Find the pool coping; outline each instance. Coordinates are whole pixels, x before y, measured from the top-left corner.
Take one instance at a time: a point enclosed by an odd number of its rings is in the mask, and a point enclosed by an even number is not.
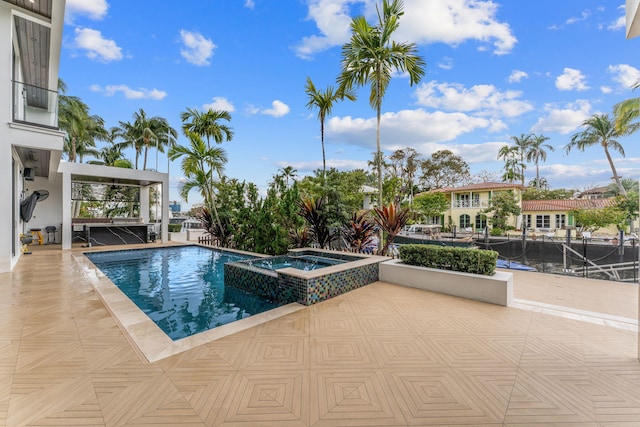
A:
[[[93,288],[141,360],[152,363],[207,343],[248,329],[286,315],[307,308],[299,303],[292,303],[190,336],[174,341],[167,335],[132,301],[83,254],[87,252],[134,250],[136,249],[104,249],[99,250],[73,251],[72,256],[79,268]],[[262,255],[228,249],[221,249],[197,244],[208,249],[262,256]],[[155,246],[150,249],[181,246],[195,246],[191,244],[179,245]]]

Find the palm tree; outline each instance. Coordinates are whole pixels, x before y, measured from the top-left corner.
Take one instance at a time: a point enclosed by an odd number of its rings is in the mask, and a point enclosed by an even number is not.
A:
[[[289,187],[289,179],[290,179],[294,180],[297,175],[297,170],[291,166],[286,166],[286,167],[279,169],[280,175],[281,177],[285,179],[287,188]]]
[[[377,156],[381,158],[380,136],[381,104],[391,79],[393,71],[407,72],[411,85],[419,83],[424,73],[425,62],[422,57],[417,54],[417,47],[415,43],[399,43],[391,40],[392,35],[399,25],[399,19],[403,14],[403,2],[399,0],[383,0],[382,13],[377,6],[378,24],[374,26],[370,25],[363,16],[353,18],[351,24],[351,40],[342,46],[342,71],[338,79],[339,91],[345,92],[355,87],[370,85],[369,103],[376,111],[377,122],[376,137]],[[382,202],[382,165],[378,163],[378,188],[380,204]]]
[[[170,148],[168,152],[168,158],[172,161],[182,157],[181,168],[186,177],[186,181],[183,186],[180,192],[182,198],[187,202],[189,192],[194,188],[199,190],[205,205],[214,214],[220,230],[224,230],[217,211],[215,190],[213,176],[213,172],[217,172],[218,178],[222,178],[224,170],[224,166],[227,161],[227,156],[223,148],[219,147],[209,148],[200,135],[188,131],[186,135],[190,143],[189,147],[179,145],[175,145]]]
[[[70,162],[82,161],[82,157],[87,154],[91,155],[96,153],[92,149],[95,145],[95,140],[102,140],[106,138],[107,132],[104,127],[104,121],[99,115],[89,115],[89,108],[80,98],[72,96],[60,95],[59,100],[59,114],[58,127],[66,133],[64,146],[64,150]]]
[[[308,109],[318,108],[318,119],[320,120],[321,132],[321,139],[323,163],[323,182],[326,178],[326,163],[324,137],[324,126],[326,117],[330,114],[336,102],[346,98],[352,101],[356,99],[355,93],[351,90],[334,90],[333,86],[328,86],[324,91],[316,89],[310,77],[307,77],[305,91],[308,96],[308,101],[306,105]]]
[[[512,136],[511,138],[514,143],[514,147],[519,157],[520,162],[521,174],[521,183],[524,187],[525,176],[525,172],[526,166],[524,162],[525,157],[533,139],[533,135],[531,134],[526,135],[521,133],[520,137]]]
[[[220,144],[224,140],[231,141],[234,135],[232,128],[218,122],[221,120],[231,121],[231,116],[229,112],[222,110],[214,110],[210,109],[203,113],[195,109],[188,108],[185,112],[181,113],[181,119],[183,123],[182,130],[186,133],[194,133],[206,138],[208,148],[210,148],[210,139],[213,138],[216,143]]]
[[[120,131],[118,127],[114,127],[109,130],[107,141],[107,145],[103,147],[98,151],[96,156],[97,160],[93,160],[86,163],[92,164],[126,168],[130,169],[133,168],[132,162],[124,157],[123,151],[127,146],[127,142],[116,142]]]
[[[616,126],[615,121],[610,118],[608,114],[594,114],[582,123],[584,130],[573,135],[570,143],[565,146],[567,155],[573,147],[583,151],[588,147],[598,144],[600,144],[604,151],[613,175],[613,179],[617,186],[622,196],[627,197],[627,192],[622,184],[617,172],[612,158],[609,149],[617,150],[624,157],[625,155],[624,150],[617,138],[628,135],[637,129],[638,124],[632,124]],[[628,123],[630,119],[629,115],[625,121]]]
[[[544,142],[550,139],[543,135],[532,135],[526,154],[526,158],[528,162],[533,162],[536,166],[536,177],[535,181],[537,190],[540,190],[539,164],[539,160],[546,161],[547,155],[545,148],[551,151],[555,151],[554,147]]]
[[[523,164],[520,160],[520,150],[518,146],[503,145],[500,149],[498,153],[497,159],[502,159],[505,163],[504,168],[505,172],[502,176],[502,181],[513,183],[514,181],[523,179],[524,175],[523,170],[524,172]]]
[[[622,101],[614,106],[614,114],[617,130],[621,131],[620,127],[626,126],[633,120],[634,120],[640,116],[640,96]],[[640,80],[630,87],[634,90],[640,87]]]

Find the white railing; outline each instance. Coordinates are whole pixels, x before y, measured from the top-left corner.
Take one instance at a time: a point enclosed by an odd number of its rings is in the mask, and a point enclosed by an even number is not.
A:
[[[477,200],[457,200],[452,202],[452,208],[484,208],[488,207],[488,203],[483,201]]]
[[[14,81],[13,84],[13,121],[39,125],[48,127],[57,128],[58,124],[58,93],[47,89]]]

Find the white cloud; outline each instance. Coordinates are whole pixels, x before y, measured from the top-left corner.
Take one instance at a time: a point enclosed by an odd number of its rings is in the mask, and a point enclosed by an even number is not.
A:
[[[206,38],[201,34],[197,32],[192,32],[185,30],[180,30],[180,38],[184,46],[180,52],[182,57],[186,59],[189,63],[200,66],[210,65],[210,59],[213,54],[213,50],[217,47],[211,40]]]
[[[499,55],[509,53],[518,41],[507,24],[496,19],[498,7],[495,2],[482,0],[457,0],[439,1],[405,0],[405,13],[400,20],[401,24],[394,39],[403,41],[407,40],[427,44],[440,42],[455,46],[469,40],[475,40],[483,43],[478,50],[487,50],[487,44],[493,45],[493,52]],[[320,33],[302,39],[294,49],[299,57],[308,59],[317,53],[346,42],[350,39],[351,6],[354,10],[354,15],[359,12],[355,7],[364,5],[367,19],[371,24],[377,22],[375,7],[376,2],[372,0],[308,0],[309,8],[307,18],[315,22]]]
[[[255,5],[255,2],[252,0],[245,0],[244,6],[250,9],[254,9]]]
[[[607,70],[607,71],[614,76],[612,78],[614,82],[618,83],[621,89],[628,89],[632,86],[640,81],[640,70],[630,65],[626,64],[619,64],[617,65],[610,65]]]
[[[106,0],[67,0],[65,7],[65,21],[70,24],[74,21],[75,17],[80,16],[86,16],[93,20],[102,20],[106,15],[109,7]]]
[[[608,94],[612,93],[612,88],[608,86],[601,86],[600,89],[603,94]]]
[[[235,112],[235,107],[230,101],[223,97],[213,97],[213,102],[202,106],[203,110],[208,111],[209,109],[214,110],[223,110],[229,112]]]
[[[574,24],[578,22],[583,21],[587,19],[591,16],[592,12],[588,10],[584,10],[579,17],[572,17],[568,19],[564,22],[568,25]]]
[[[273,100],[271,108],[260,108],[250,105],[246,110],[248,114],[258,114],[269,115],[277,118],[285,115],[290,112],[290,107],[281,101],[279,100]]]
[[[419,105],[453,111],[474,112],[479,115],[487,115],[495,117],[515,117],[532,110],[533,106],[528,102],[518,99],[523,94],[519,91],[510,90],[502,92],[492,85],[477,85],[467,88],[460,84],[452,83],[439,83],[435,81],[419,85],[415,92]]]
[[[309,6],[307,19],[314,21],[321,35],[315,35],[304,37],[294,49],[297,56],[306,59],[311,58],[314,54],[325,50],[334,46],[341,45],[349,39],[350,35],[350,28],[351,17],[349,13],[349,0],[309,0]]]
[[[488,50],[488,44],[492,45],[494,54],[500,55],[509,53],[517,42],[508,23],[497,21],[498,4],[492,1],[476,0],[455,0],[439,1],[405,0],[405,13],[400,20],[401,24],[398,30],[397,40],[410,40],[419,43],[435,43],[440,42],[455,46],[469,40],[475,40],[482,43],[479,50]]]
[[[564,108],[560,108],[552,104],[545,105],[546,115],[540,118],[536,124],[531,129],[534,133],[541,132],[556,132],[562,134],[567,134],[573,131],[583,123],[591,114],[591,104],[586,100],[579,100],[573,103],[567,104]]]
[[[453,59],[450,57],[443,57],[440,62],[438,62],[437,66],[442,69],[449,70],[453,68]]]
[[[100,31],[87,28],[75,28],[75,46],[86,51],[87,57],[104,62],[117,61],[122,59],[123,55],[120,47],[112,40],[104,38]]]
[[[527,78],[529,77],[527,73],[525,71],[517,70],[513,70],[509,77],[508,78],[508,82],[511,83],[517,83],[521,81],[522,79]]]
[[[162,100],[167,96],[167,92],[156,89],[147,89],[143,88],[133,89],[126,85],[108,85],[104,87],[97,85],[92,85],[91,90],[95,92],[100,92],[107,96],[113,96],[118,93],[122,93],[127,99],[141,99]]]
[[[557,89],[566,91],[571,90],[583,91],[589,89],[586,83],[586,78],[581,71],[575,69],[569,68],[564,68],[563,73],[556,78],[555,86],[556,84]]]
[[[623,15],[616,20],[612,22],[607,26],[607,30],[616,31],[621,30],[626,28],[626,17]]]
[[[450,141],[461,135],[480,129],[491,131],[495,129],[504,129],[502,122],[472,116],[462,113],[428,112],[421,109],[384,113],[381,118],[381,143],[384,149],[393,149],[393,147]],[[355,118],[348,116],[345,117],[333,117],[327,122],[325,130],[327,139],[374,149],[375,145],[376,118]]]

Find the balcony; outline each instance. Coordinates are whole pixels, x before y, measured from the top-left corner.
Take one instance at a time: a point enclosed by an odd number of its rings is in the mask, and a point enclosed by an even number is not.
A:
[[[44,88],[13,81],[13,121],[16,122],[57,129],[58,127],[58,93]]]
[[[454,208],[487,208],[489,204],[485,201],[475,200],[455,200],[454,202],[453,200],[451,207]]]

